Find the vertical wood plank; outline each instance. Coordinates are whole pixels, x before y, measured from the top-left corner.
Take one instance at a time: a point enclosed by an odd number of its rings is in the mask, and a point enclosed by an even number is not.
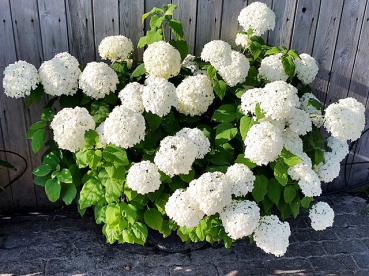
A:
[[[152,8],[156,7],[158,8],[162,8],[163,5],[172,3],[171,2],[171,0],[145,0],[145,13],[146,13],[152,10]],[[170,33],[169,28],[166,28],[164,35],[165,35],[165,40],[168,41],[170,40]],[[149,26],[150,18],[149,16],[145,21],[145,31],[151,30],[150,29],[150,24]]]
[[[222,0],[198,0],[197,23],[196,39],[195,52],[196,55],[200,55],[204,45],[212,40],[220,39],[220,32],[222,9]]]
[[[95,47],[94,38],[93,21],[92,4],[91,0],[81,0],[77,1],[71,0],[66,0],[66,9],[68,25],[68,36],[70,52],[73,56],[75,56],[82,66],[85,67],[87,63],[93,61],[95,58]]]
[[[119,9],[118,0],[107,0],[105,1],[93,0],[94,29],[95,44],[96,50],[95,57],[97,61],[100,61],[101,59],[98,53],[98,46],[102,39],[108,36],[117,35],[119,34]]]
[[[268,43],[277,47],[282,46],[289,48],[291,40],[294,21],[296,7],[297,1],[295,0],[279,0],[273,2],[273,10],[276,16],[276,22],[274,31],[270,31],[268,38]]]
[[[269,8],[273,10],[273,0],[248,0],[248,5],[249,5],[254,2],[261,2],[266,4]],[[266,41],[264,42],[268,42],[268,40],[269,32],[272,32],[270,31],[268,31],[262,35],[260,36]],[[279,18],[276,18],[276,22],[278,19]],[[274,0],[276,1],[278,0]]]
[[[313,47],[316,30],[321,0],[299,0],[297,5],[295,19],[291,48],[296,50],[300,53],[307,53],[311,55]]]
[[[197,0],[172,0],[172,3],[178,6],[174,13],[174,17],[182,22],[183,26],[184,33],[184,37],[188,44],[190,54],[194,54],[195,48],[196,29],[197,15]]]
[[[247,6],[247,0],[230,0],[228,1],[224,1],[223,4],[222,16],[221,33],[221,40],[223,40],[227,42],[232,45],[235,45],[234,40],[235,42],[236,35],[239,30],[243,28],[241,27],[240,27],[237,19],[242,9]]]
[[[141,19],[144,12],[144,0],[138,0],[134,1],[126,0],[120,0],[120,34],[121,34],[131,39],[133,43],[135,51],[135,57],[139,59],[143,59],[142,58],[143,49],[138,49],[137,44],[139,40],[144,34],[144,26],[142,23]]]

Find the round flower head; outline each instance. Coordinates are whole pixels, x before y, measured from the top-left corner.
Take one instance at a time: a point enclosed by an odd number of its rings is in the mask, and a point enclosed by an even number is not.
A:
[[[317,174],[311,168],[311,161],[304,152],[303,154],[307,156],[303,160],[302,162],[288,169],[288,175],[294,180],[298,181],[298,185],[299,185],[301,189],[303,194],[308,197],[320,196],[322,192],[320,180]],[[300,158],[304,156],[299,155]]]
[[[299,55],[300,58],[296,58],[294,61],[295,65],[295,69],[298,79],[304,84],[310,84],[315,78],[317,74],[319,69],[316,62],[314,58],[309,55],[305,53]]]
[[[294,112],[296,107],[300,105],[299,99],[297,93],[297,89],[293,86],[283,81],[274,81],[276,82],[268,83],[264,88],[265,94],[262,102],[260,102],[260,107],[264,113],[266,117],[270,117],[274,120],[282,120],[286,119]]]
[[[231,56],[232,60],[231,64],[227,66],[221,66],[217,68],[219,73],[224,80],[229,86],[233,87],[239,83],[243,83],[246,79],[248,72],[250,68],[250,64],[247,58],[242,54],[236,51],[232,51],[232,52]]]
[[[178,133],[177,131],[176,136],[185,138],[194,144],[197,148],[197,152],[196,159],[203,159],[205,155],[209,152],[210,152],[210,142],[209,140],[200,129],[196,128],[190,129],[192,128],[183,128]]]
[[[86,131],[95,128],[95,123],[92,117],[86,109],[82,107],[77,107],[73,108],[65,108],[60,111],[54,116],[53,120],[50,125],[53,130],[54,136],[54,140],[58,143],[59,148],[68,150],[74,152],[84,148],[85,144],[84,135]]]
[[[137,82],[133,82],[128,84],[119,92],[118,96],[121,101],[122,105],[128,108],[133,110],[138,113],[142,114],[144,112],[144,108],[142,100],[142,96],[143,86]]]
[[[169,198],[165,206],[165,211],[168,216],[176,222],[179,226],[183,226],[188,228],[197,226],[205,214],[199,207],[197,202],[191,198],[190,194],[182,189],[177,189]]]
[[[181,66],[181,57],[179,52],[172,46],[170,44],[163,41],[161,41],[150,44],[143,54],[143,59],[146,71],[150,76],[158,77],[166,79],[176,76],[179,74]]]
[[[238,201],[234,200],[228,205],[219,214],[223,224],[226,233],[233,239],[240,239],[244,237],[252,234],[257,226],[260,219],[260,210],[256,203],[252,201],[244,200],[246,201]]]
[[[342,141],[349,140],[355,141],[359,138],[364,128],[365,124],[365,109],[364,105],[353,98],[346,98],[344,99],[340,99],[337,103],[333,103],[328,106],[325,111],[325,119],[324,126],[332,135],[334,137]]]
[[[146,112],[150,112],[159,116],[162,117],[166,115],[170,112],[172,106],[177,108],[178,99],[177,101],[176,89],[174,85],[163,78],[153,77],[148,77],[145,83],[146,84],[143,88],[142,99],[143,105]]]
[[[300,108],[309,114],[312,122],[315,126],[320,127],[323,125],[324,121],[321,110],[316,108],[312,103],[313,102],[322,104],[321,103],[312,93],[305,93],[300,99]]]
[[[192,116],[201,115],[206,112],[208,108],[212,103],[214,99],[214,95],[213,90],[212,83],[206,75],[198,75],[194,76],[190,76],[184,79],[178,86],[176,90],[177,95],[178,99],[178,103],[177,110],[181,113]]]
[[[104,126],[104,136],[107,143],[111,143],[115,145],[126,149],[132,147],[136,144],[143,140],[145,135],[145,122],[144,117],[140,114],[134,111],[123,106],[116,106],[105,121]]]
[[[159,169],[169,176],[172,177],[179,174],[189,174],[192,165],[195,160],[198,153],[198,149],[196,145],[187,139],[183,137],[173,136],[167,136],[160,142],[160,146],[159,150],[156,154],[154,160]]]
[[[287,122],[291,131],[295,132],[300,135],[304,135],[312,130],[312,122],[311,122],[309,114],[303,110],[299,109],[296,108],[295,110],[290,113],[287,119]]]
[[[239,24],[242,26],[245,31],[252,29],[253,31],[253,35],[258,36],[262,35],[264,33],[268,30],[274,30],[275,24],[275,15],[273,11],[269,8],[268,8],[266,4],[259,2],[255,2],[242,9],[238,17]]]
[[[232,62],[232,53],[231,46],[227,43],[223,41],[219,40],[213,40],[204,45],[203,49],[201,53],[201,59],[205,61],[210,62],[212,66],[216,67],[214,68],[219,68],[223,66],[227,66],[231,64]]]
[[[226,176],[229,178],[231,185],[231,193],[235,195],[235,196],[239,196],[241,197],[252,191],[254,187],[254,182],[256,178],[255,177],[252,172],[246,165],[237,163],[227,168]]]
[[[286,222],[281,222],[276,215],[271,215],[269,216],[265,216],[261,218],[257,227],[254,233],[254,238],[256,245],[267,253],[273,254],[278,257],[282,256],[286,253],[289,242],[289,237],[291,233],[289,224]]]
[[[39,69],[39,73],[40,79],[44,89],[45,93],[54,96],[68,95],[72,95],[76,93],[78,89],[78,81],[80,77],[81,73],[77,59],[66,52],[57,54],[53,59],[43,62]]]
[[[99,54],[101,58],[106,60],[110,60],[113,62],[120,61],[118,62],[125,61],[126,62],[133,50],[133,45],[132,41],[128,38],[122,35],[117,35],[119,36],[113,36],[105,37],[100,43],[98,48]]]
[[[325,228],[330,227],[333,225],[334,219],[334,212],[332,208],[325,202],[319,202],[312,206],[312,207],[309,212],[309,217],[311,220],[311,225],[313,229],[317,231],[327,229]]]
[[[222,212],[223,207],[231,203],[232,199],[231,194],[231,186],[228,178],[223,173],[219,172],[207,172],[202,175],[197,179],[191,181],[187,190],[192,198],[198,203],[201,210],[207,215],[212,215],[218,212]]]
[[[324,156],[325,162],[319,163],[314,169],[318,176],[320,180],[327,183],[333,181],[337,176],[338,178],[340,170],[341,166],[340,163],[341,159],[335,153],[331,152],[324,152]]]
[[[327,140],[327,144],[330,149],[331,147],[332,154],[334,154],[336,156],[337,160],[343,160],[349,152],[349,147],[346,141],[341,141],[334,137],[329,137]]]
[[[263,102],[265,92],[264,89],[260,88],[255,88],[247,90],[246,90],[244,94],[241,97],[241,109],[246,116],[249,113],[254,114],[255,112],[256,105],[261,103],[262,102]]]
[[[289,128],[288,128],[284,131],[283,135],[284,145],[283,145],[287,150],[296,155],[303,153],[303,142],[302,140],[297,133],[293,131]]]
[[[114,92],[119,81],[117,75],[114,70],[109,67],[106,63],[100,62],[92,62],[87,64],[80,77],[79,88],[82,89],[85,94],[95,99],[99,99],[103,98],[111,92]]]
[[[259,70],[260,76],[270,82],[277,81],[282,80],[280,81],[285,81],[288,79],[288,75],[285,72],[283,68],[281,59],[282,55],[282,53],[278,53],[278,54],[268,56],[263,59],[260,66]]]
[[[161,185],[160,176],[157,166],[149,161],[142,161],[133,165],[132,165],[128,171],[127,178],[127,184],[129,188],[141,194],[145,194],[153,192],[159,189],[160,185]]]
[[[241,33],[237,33],[236,35],[235,44],[242,47],[243,48],[249,48],[249,45],[250,47],[252,41],[251,40],[249,35]]]
[[[245,140],[246,149],[245,150],[245,158],[249,158],[250,160],[258,165],[265,165],[275,160],[281,152],[283,148],[283,140],[282,133],[280,129],[269,122],[264,122],[257,124],[253,125],[250,129]]]
[[[30,95],[32,89],[36,89],[39,82],[39,78],[37,70],[34,65],[28,63],[24,61],[19,61],[14,63],[7,66],[4,71],[4,77],[3,82],[4,92],[8,97],[17,98],[21,98]]]
[[[104,128],[105,122],[103,122],[94,130],[98,133],[99,137],[99,143],[104,147],[106,147],[107,144],[106,139],[104,135]]]

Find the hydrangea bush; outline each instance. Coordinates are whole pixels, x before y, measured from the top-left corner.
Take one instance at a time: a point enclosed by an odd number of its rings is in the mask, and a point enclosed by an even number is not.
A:
[[[228,248],[233,241],[247,237],[266,252],[279,256],[284,255],[289,244],[290,228],[285,219],[298,216],[301,207],[308,210],[314,230],[322,230],[332,225],[334,214],[328,204],[320,202],[311,207],[313,197],[322,195],[321,182],[330,182],[339,175],[340,162],[348,153],[347,140],[357,140],[365,125],[364,106],[353,98],[342,99],[322,110],[322,104],[313,94],[309,86],[318,72],[316,61],[311,56],[281,47],[268,46],[259,35],[275,27],[275,14],[264,4],[256,2],[241,10],[238,20],[244,30],[238,33],[235,42],[239,50],[220,40],[211,41],[205,45],[199,57],[189,55],[181,23],[172,17],[176,5],[164,5],[163,9],[155,8],[143,16],[142,20],[150,20],[150,30],[139,40],[138,47],[145,48],[142,62],[133,60],[131,40],[121,35],[104,38],[99,47],[100,57],[111,61],[110,66],[103,62],[91,62],[82,70],[75,58],[67,53],[58,54],[52,60],[44,62],[38,70],[32,65],[21,60],[5,68],[3,85],[7,96],[16,98],[29,96],[26,103],[39,102],[44,93],[54,96],[44,108],[40,120],[32,125],[27,133],[35,153],[47,145],[41,165],[33,170],[35,184],[45,187],[46,194],[52,202],[60,198],[69,205],[75,198],[81,215],[92,206],[97,223],[103,224],[103,232],[109,242],[145,244],[149,228],[160,232],[165,237],[174,232],[185,242],[194,241],[223,242]],[[45,143],[47,128],[53,129],[53,139]],[[165,27],[171,30],[173,39],[166,41],[164,34]],[[333,136],[325,140],[320,131],[322,126]],[[57,101],[62,109],[54,115],[53,106]]]

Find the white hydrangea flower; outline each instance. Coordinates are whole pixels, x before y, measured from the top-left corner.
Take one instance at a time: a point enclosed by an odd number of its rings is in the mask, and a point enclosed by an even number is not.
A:
[[[190,196],[189,192],[185,191],[182,189],[177,189],[169,198],[165,206],[165,211],[168,216],[176,222],[179,226],[183,226],[188,228],[197,226],[205,214],[199,207],[198,203],[194,200]]]
[[[213,40],[204,45],[204,47],[201,53],[201,59],[205,61],[210,62],[213,67],[218,68],[230,65],[232,62],[232,53],[231,46],[226,42],[219,40]]]
[[[283,54],[282,53],[278,53],[278,54],[268,56],[263,59],[260,66],[259,71],[260,76],[270,82],[277,81],[285,81],[288,79],[288,75],[285,72],[283,68],[281,58]]]
[[[308,132],[312,131],[312,123],[309,114],[303,110],[297,108],[292,112],[291,112],[287,118],[287,124],[288,124],[291,131],[295,132],[300,135],[304,135]]]
[[[297,94],[297,89],[293,86],[283,81],[276,81],[267,84],[264,88],[265,93],[263,99],[260,103],[260,106],[266,117],[270,117],[274,120],[282,120],[286,119],[294,112],[296,107],[300,106],[299,98]]]
[[[37,70],[34,65],[21,60],[7,66],[4,71],[4,77],[3,82],[4,92],[8,97],[17,98],[22,98],[30,95],[31,91],[37,88],[37,84],[40,82],[39,77]]]
[[[262,35],[268,30],[274,30],[275,26],[275,15],[273,11],[265,4],[260,2],[254,2],[243,9],[242,9],[238,17],[239,24],[243,27],[244,31],[251,29],[253,30],[253,35],[258,36]]]
[[[188,54],[184,60],[182,62],[182,67],[189,69],[193,74],[199,71],[200,69],[195,60],[196,57],[192,55]]]
[[[263,122],[258,124],[253,125],[248,132],[245,141],[245,158],[249,158],[250,160],[258,165],[265,165],[273,161],[278,157],[281,152],[283,148],[283,139],[281,129],[274,125],[269,122]]]
[[[133,45],[132,41],[128,38],[122,35],[118,35],[116,36],[109,36],[104,38],[100,43],[98,49],[99,54],[101,58],[106,60],[110,60],[114,62],[118,61],[119,62],[128,60],[129,56],[133,51]]]
[[[327,183],[332,181],[337,177],[339,176],[340,168],[341,168],[340,161],[343,159],[338,158],[339,156],[332,152],[324,152],[324,156],[325,162],[320,163],[315,167],[315,171],[319,177],[320,180]]]
[[[337,103],[333,103],[328,106],[325,111],[325,119],[324,126],[333,136],[342,141],[346,140],[350,140],[354,141],[359,138],[364,128],[365,124],[365,108],[363,104],[359,102],[356,99],[348,97],[350,98],[340,99]]]
[[[291,233],[289,224],[286,222],[281,222],[276,215],[271,215],[269,216],[265,216],[260,219],[259,224],[254,233],[254,238],[256,245],[267,253],[273,254],[278,257],[282,256],[286,253],[289,242],[289,237]]]
[[[142,94],[142,101],[146,112],[150,112],[159,116],[162,117],[166,115],[170,112],[172,106],[177,108],[178,101],[176,93],[176,89],[174,85],[164,78],[154,77],[151,76],[146,79]]]
[[[211,150],[210,146],[210,142],[209,140],[200,129],[196,128],[183,128],[178,133],[177,131],[176,136],[185,138],[194,144],[197,148],[197,152],[196,159],[203,159],[207,153]]]
[[[255,112],[256,105],[261,103],[263,101],[265,92],[264,89],[260,88],[252,88],[254,89],[249,89],[245,91],[245,92],[241,97],[241,109],[246,116],[249,112],[250,113],[254,114]]]
[[[230,179],[231,186],[231,191],[235,196],[239,196],[241,197],[252,191],[254,187],[254,182],[256,178],[253,174],[252,172],[246,165],[237,163],[227,168],[226,176]]]
[[[303,153],[303,142],[302,140],[297,133],[293,131],[289,128],[288,128],[284,131],[283,135],[284,145],[283,145],[287,150],[296,155]]]
[[[68,53],[66,52],[57,54],[53,59],[43,62],[39,69],[39,76],[44,89],[45,93],[53,96],[72,95],[76,93],[78,89],[78,81],[80,77],[81,73],[77,59]]]
[[[198,203],[201,210],[207,215],[212,215],[218,212],[221,212],[223,208],[227,205],[231,203],[232,199],[231,194],[231,186],[228,178],[223,173],[219,172],[207,172],[202,175],[197,179],[191,181],[187,190],[192,198]]]
[[[73,108],[65,108],[60,111],[54,116],[53,120],[50,125],[53,130],[54,136],[54,140],[58,143],[59,148],[68,150],[74,152],[84,148],[85,144],[84,135],[86,131],[91,129],[95,129],[95,123],[92,117],[89,113],[87,109],[82,107],[77,107]]]
[[[144,108],[143,104],[142,97],[143,86],[137,82],[133,82],[128,84],[119,92],[118,96],[121,101],[122,105],[133,110],[138,113],[141,114],[144,112]]]
[[[107,143],[111,143],[115,145],[126,149],[132,147],[144,139],[145,133],[145,122],[144,117],[140,114],[134,111],[123,106],[116,106],[105,121],[104,126],[104,136]]]
[[[248,72],[250,68],[250,64],[247,58],[241,53],[236,51],[232,51],[231,56],[232,61],[230,65],[217,67],[215,68],[217,69],[219,74],[223,79],[229,86],[233,87],[239,83],[243,83],[246,79]]]
[[[201,115],[206,112],[208,108],[212,103],[214,99],[214,95],[213,90],[212,83],[209,78],[205,75],[188,76],[179,84],[176,90],[177,95],[178,99],[178,103],[177,110],[181,113],[192,116]]]
[[[157,166],[149,161],[142,161],[133,165],[132,165],[128,171],[127,178],[127,184],[129,188],[141,194],[145,194],[153,192],[159,189],[160,185],[161,185],[160,176]]]
[[[150,44],[143,54],[143,59],[146,71],[150,76],[158,77],[166,79],[176,76],[179,74],[181,66],[181,57],[179,51],[172,46],[168,42],[161,41]]]
[[[104,147],[106,147],[107,143],[106,139],[104,135],[104,129],[105,121],[101,123],[95,130],[98,134],[99,136],[99,143]]]
[[[302,83],[306,85],[311,83],[315,78],[317,74],[319,69],[315,59],[311,56],[308,54],[304,53],[299,55],[300,58],[298,58],[294,59],[295,67],[295,71],[298,78]]]
[[[192,165],[195,160],[198,153],[198,149],[196,145],[187,139],[183,137],[173,136],[166,136],[160,143],[160,147],[155,156],[154,161],[158,168],[162,171],[167,175],[171,177],[175,175],[182,174],[189,174]]]
[[[235,44],[242,47],[243,48],[249,48],[249,45],[250,47],[252,41],[251,41],[250,37],[246,34],[241,33],[237,33],[236,35]]]
[[[338,140],[338,139],[334,137],[330,137],[327,139],[327,143],[328,147],[330,147],[333,154],[336,155],[337,159],[341,161],[342,160],[344,159],[349,152],[349,147],[347,142],[345,141]]]
[[[288,169],[288,175],[294,180],[298,181],[298,185],[299,185],[301,189],[303,194],[308,197],[320,196],[322,192],[320,179],[319,178],[315,171],[311,169],[311,161],[304,152],[305,158],[302,158],[304,156],[298,155],[304,160],[302,162]]]
[[[317,231],[324,230],[327,228],[332,226],[334,221],[334,210],[325,202],[319,202],[312,206],[312,207],[309,212],[309,217],[311,220],[311,225],[313,229]]]
[[[252,234],[258,225],[260,218],[260,209],[254,201],[244,200],[246,201],[239,201],[233,200],[230,204],[225,207],[222,212],[219,213],[223,225],[225,230],[229,237],[236,240]]]
[[[119,81],[117,75],[114,70],[109,67],[106,63],[100,62],[91,62],[87,64],[80,77],[79,88],[87,95],[95,99],[99,99],[103,98],[111,92],[114,92]]]
[[[323,125],[324,121],[321,110],[316,109],[314,106],[309,103],[310,98],[311,99],[315,99],[314,100],[321,103],[312,93],[305,93],[300,99],[300,108],[309,114],[312,122],[315,126],[320,127]]]

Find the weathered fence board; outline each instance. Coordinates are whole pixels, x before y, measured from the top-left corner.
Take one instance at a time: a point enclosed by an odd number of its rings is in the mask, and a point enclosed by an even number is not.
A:
[[[161,8],[163,4],[173,3],[179,6],[175,13],[175,17],[183,22],[183,26],[190,53],[200,55],[203,45],[211,40],[219,38],[233,44],[237,31],[242,30],[237,21],[238,14],[243,7],[258,0],[109,0],[105,1],[91,0],[0,0],[0,68],[1,72],[8,64],[20,59],[30,62],[38,68],[43,61],[50,59],[58,52],[68,51],[77,58],[83,67],[90,61],[100,60],[97,47],[105,36],[122,34],[131,38],[135,46],[149,24],[141,24],[141,15],[156,6]],[[262,36],[269,43],[277,46],[284,45],[313,55],[319,64],[320,70],[312,86],[314,92],[326,105],[348,95],[356,98],[367,105],[369,94],[368,66],[369,62],[369,20],[368,1],[362,0],[259,0],[274,10],[277,19],[275,30],[268,32]],[[0,149],[12,150],[25,157],[30,167],[24,176],[11,187],[0,193],[0,211],[45,208],[59,206],[48,201],[42,188],[33,186],[31,170],[40,162],[41,154],[34,155],[30,149],[30,144],[25,138],[26,129],[39,118],[42,104],[27,109],[21,100],[10,99],[5,96],[0,87]],[[369,161],[369,134],[358,143],[354,153],[350,157],[350,161]],[[367,166],[358,166],[349,170],[350,182],[369,180]],[[13,171],[0,171],[0,181],[2,186],[16,175]],[[19,162],[15,157],[0,153],[0,158],[6,158],[11,162]],[[135,56],[142,57],[143,49],[135,49]],[[166,39],[170,39],[170,34],[167,30]],[[367,121],[369,114],[367,108]]]

